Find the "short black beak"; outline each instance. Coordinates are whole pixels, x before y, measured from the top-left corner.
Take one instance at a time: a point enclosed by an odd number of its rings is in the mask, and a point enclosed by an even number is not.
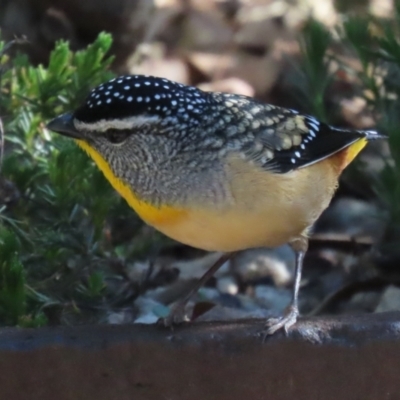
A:
[[[76,129],[73,123],[73,117],[71,113],[67,113],[59,116],[50,121],[47,125],[47,129],[58,133],[65,136],[76,139],[82,139],[82,135]]]

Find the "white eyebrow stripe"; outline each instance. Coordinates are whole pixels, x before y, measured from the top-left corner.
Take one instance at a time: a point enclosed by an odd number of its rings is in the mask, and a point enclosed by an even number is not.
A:
[[[137,128],[151,123],[159,122],[162,119],[158,116],[145,116],[136,116],[123,119],[117,119],[107,120],[103,119],[92,123],[88,123],[80,121],[75,118],[73,122],[76,129],[78,130],[90,132],[104,132],[110,129],[120,129],[120,130]]]

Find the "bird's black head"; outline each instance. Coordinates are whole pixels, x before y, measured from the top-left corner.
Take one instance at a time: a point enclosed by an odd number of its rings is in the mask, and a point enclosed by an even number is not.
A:
[[[49,123],[48,128],[62,134],[79,139],[89,135],[103,134],[109,131],[121,131],[134,133],[144,127],[150,128],[156,125],[175,126],[178,131],[180,126],[186,127],[199,124],[205,109],[209,101],[209,94],[194,87],[188,86],[157,77],[138,75],[125,75],[110,80],[93,89],[79,108],[72,112],[59,117]]]
[[[104,119],[108,120],[130,118],[136,116],[149,115],[153,116],[166,117],[173,115],[178,116],[183,119],[197,118],[202,111],[202,106],[208,101],[205,93],[193,87],[173,82],[163,78],[139,75],[127,75],[115,78],[94,88],[86,99],[83,105],[75,111],[74,118],[85,123],[92,123]]]

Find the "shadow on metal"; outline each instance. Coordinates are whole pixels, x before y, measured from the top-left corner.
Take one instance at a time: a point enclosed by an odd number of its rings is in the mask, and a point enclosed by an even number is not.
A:
[[[302,319],[287,337],[280,335],[267,339],[264,344],[258,334],[262,327],[262,321],[253,320],[224,323],[197,323],[183,326],[172,332],[155,326],[97,326],[46,328],[34,330],[20,329],[4,329],[0,331],[0,399],[15,400],[81,400],[143,400],[367,400],[400,400],[400,313],[384,313],[371,315]]]

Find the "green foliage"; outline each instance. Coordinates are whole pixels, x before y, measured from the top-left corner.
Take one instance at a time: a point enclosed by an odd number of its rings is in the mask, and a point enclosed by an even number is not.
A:
[[[11,232],[3,228],[0,231],[0,318],[7,323],[16,324],[20,318],[25,314],[26,306],[25,278],[25,274],[23,266],[19,257],[19,253],[20,245],[16,236]]]
[[[326,102],[324,103],[327,88],[334,81],[328,70],[330,60],[334,62],[342,69],[352,77],[358,87],[353,88],[354,92],[364,97],[370,110],[376,118],[378,130],[389,136],[389,143],[391,158],[384,160],[384,168],[375,176],[369,176],[365,181],[371,183],[371,188],[384,205],[388,223],[387,233],[381,246],[385,251],[398,252],[398,242],[400,238],[400,85],[400,1],[395,1],[396,14],[392,20],[380,20],[368,15],[354,17],[346,17],[343,23],[337,30],[336,34],[337,38],[335,44],[329,34],[319,23],[311,22],[306,26],[302,40],[302,47],[303,59],[301,65],[304,79],[301,87],[304,98],[308,99],[307,111],[324,120],[328,119]],[[359,61],[361,68],[354,70],[336,55],[344,52]],[[332,58],[327,57],[329,53],[333,54]]]
[[[44,125],[50,119],[79,105],[92,87],[110,79],[113,75],[109,70],[113,58],[107,55],[112,42],[110,34],[102,33],[93,44],[84,50],[74,53],[70,51],[68,43],[59,41],[51,55],[48,66],[32,66],[26,56],[20,54],[11,60],[5,54],[1,56],[5,43],[0,42],[0,66],[2,70],[0,94],[0,107],[4,125],[6,144],[0,179],[0,184],[7,179],[20,195],[17,202],[8,204],[0,197],[0,324],[18,324],[24,326],[38,326],[46,323],[48,314],[54,316],[54,309],[59,320],[67,308],[76,314],[80,301],[101,299],[102,295],[107,295],[107,276],[112,274],[107,261],[114,256],[112,244],[113,238],[110,226],[115,215],[123,219],[134,218],[133,213],[115,193],[99,171],[90,160],[74,143],[48,131]],[[130,248],[122,243],[118,243],[121,256],[131,253]],[[134,231],[128,233],[128,239],[135,235]]]
[[[320,23],[314,20],[310,20],[304,28],[303,35],[300,42],[302,55],[301,71],[303,76],[298,82],[302,83],[301,91],[305,100],[309,105],[310,112],[320,120],[327,121],[325,105],[325,99],[326,91],[331,81],[331,77],[329,71],[329,59],[327,52],[332,41],[330,32]]]

